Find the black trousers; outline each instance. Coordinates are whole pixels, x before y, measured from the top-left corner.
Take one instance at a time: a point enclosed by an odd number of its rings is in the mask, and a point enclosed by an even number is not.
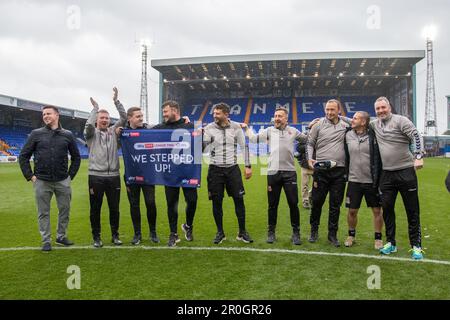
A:
[[[90,219],[93,238],[99,238],[101,233],[101,210],[104,194],[106,194],[109,210],[109,217],[112,236],[119,236],[119,219],[120,217],[119,208],[121,187],[120,176],[106,177],[89,175],[88,180],[90,200]]]
[[[212,196],[213,214],[217,229],[218,232],[224,232],[223,227],[223,196],[219,196],[215,195],[216,196]],[[246,231],[245,223],[245,207],[244,203],[243,196],[235,196],[233,198],[235,209],[235,213],[238,221],[239,229],[239,233]]]
[[[292,228],[299,231],[300,221],[300,214],[298,206],[298,194],[297,175],[295,171],[279,171],[276,173],[267,175],[268,193],[267,191],[268,199],[268,222],[269,226],[276,226],[277,222],[278,207],[282,188],[284,190],[290,211],[290,219]]]
[[[140,201],[141,189],[143,194],[146,208],[147,219],[149,227],[150,232],[156,232],[156,222],[157,212],[155,198],[155,185],[127,185],[127,194],[130,205],[130,212],[134,229],[134,234],[141,234],[141,220]]]
[[[225,189],[228,195],[233,198],[235,209],[235,213],[237,217],[239,228],[239,232],[243,232],[246,230],[245,223],[245,206],[243,198],[245,192],[243,184],[241,172],[239,166],[235,165],[230,167],[219,167],[211,164],[208,169],[208,174],[207,178],[208,184],[208,191],[209,199],[212,200],[213,214],[217,229],[218,232],[223,232],[223,201]]]
[[[383,170],[380,180],[380,188],[383,211],[383,216],[385,224],[386,234],[387,241],[391,243],[396,246],[395,233],[396,235],[395,206],[396,198],[399,191],[402,197],[407,216],[409,236],[411,246],[421,246],[421,238],[420,215],[417,178],[415,169],[413,167],[395,171],[387,171]]]
[[[178,207],[180,187],[171,187],[165,186],[165,192],[167,204],[168,216],[169,224],[171,233],[177,233],[178,213]],[[182,188],[184,196],[186,203],[186,224],[192,227],[194,218],[197,205],[197,201],[198,197],[197,192],[197,188]]]
[[[346,180],[346,175],[345,168],[341,167],[337,167],[329,170],[315,170],[313,177],[312,200],[312,204],[310,220],[311,228],[313,230],[317,230],[320,224],[320,219],[323,205],[329,193],[329,209],[328,230],[329,234],[336,234],[338,229],[340,210],[344,197]]]

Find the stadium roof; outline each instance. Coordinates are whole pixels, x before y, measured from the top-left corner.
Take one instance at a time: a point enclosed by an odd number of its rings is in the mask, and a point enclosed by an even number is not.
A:
[[[257,87],[328,88],[337,88],[341,86],[351,87],[356,89],[388,85],[390,81],[403,77],[411,77],[413,70],[413,66],[425,56],[425,50],[407,50],[403,51],[362,51],[289,53],[216,56],[152,60],[150,65],[161,73],[165,84],[187,85],[191,90],[200,89],[229,89],[231,84],[239,89],[243,86],[253,88]]]
[[[58,108],[60,115],[75,118],[88,119],[90,112],[81,111],[74,109],[63,107],[57,106],[53,104],[42,103],[23,99],[11,96],[0,94],[0,106],[8,107],[11,108],[16,109],[21,111],[26,110],[41,112],[43,107],[48,105],[52,105]],[[111,117],[111,121],[116,121],[119,119]]]

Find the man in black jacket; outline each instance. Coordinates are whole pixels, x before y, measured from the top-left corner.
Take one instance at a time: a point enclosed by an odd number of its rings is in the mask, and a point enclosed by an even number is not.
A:
[[[179,194],[180,188],[176,187],[165,186],[165,191],[170,229],[170,234],[168,244],[169,247],[174,247],[180,240],[177,233],[178,209]],[[153,127],[152,129],[193,129],[194,125],[191,123],[185,123],[185,119],[180,117],[180,107],[176,101],[168,100],[163,103],[162,108],[164,122]],[[181,227],[185,235],[187,241],[193,241],[193,222],[197,205],[197,201],[198,197],[196,188],[182,187],[186,203],[186,222]]]
[[[58,224],[56,240],[57,244],[66,246],[73,245],[73,242],[68,239],[66,235],[69,220],[71,193],[71,182],[74,178],[80,166],[80,154],[74,136],[70,131],[62,129],[59,123],[59,112],[57,108],[52,106],[45,106],[42,111],[44,127],[32,131],[20,153],[19,160],[20,165],[23,175],[28,181],[32,181],[35,192],[38,215],[39,228],[43,243],[42,251],[46,252],[51,250],[50,207],[52,195],[55,194],[58,208]],[[34,155],[34,169],[33,171],[29,162],[32,155]],[[71,164],[68,170],[68,153],[70,153],[71,159]]]

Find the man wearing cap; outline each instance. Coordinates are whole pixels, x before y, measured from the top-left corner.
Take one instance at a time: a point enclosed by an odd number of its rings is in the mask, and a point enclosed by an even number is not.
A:
[[[344,136],[347,130],[348,124],[340,118],[339,114],[342,109],[341,102],[335,99],[327,100],[325,107],[325,117],[320,119],[318,123],[313,126],[308,136],[307,149],[307,157],[310,168],[314,169],[312,195],[312,204],[310,220],[311,232],[309,242],[318,242],[318,232],[322,208],[328,193],[329,195],[328,239],[336,248],[340,246],[337,236],[340,210],[344,195],[346,179],[344,140]]]

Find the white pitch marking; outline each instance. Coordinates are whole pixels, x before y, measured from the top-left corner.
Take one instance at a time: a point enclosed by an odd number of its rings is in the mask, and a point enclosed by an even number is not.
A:
[[[450,265],[450,261],[442,260],[425,259],[421,260],[415,260],[407,258],[376,255],[361,254],[341,253],[310,251],[299,250],[279,249],[264,249],[240,247],[178,247],[172,248],[164,246],[105,246],[101,248],[95,248],[92,246],[81,246],[59,247],[54,246],[51,250],[78,250],[89,249],[93,250],[112,249],[126,249],[137,250],[141,249],[146,250],[181,250],[204,251],[226,251],[249,252],[272,253],[292,254],[309,255],[334,256],[341,257],[364,258],[369,259],[386,260],[407,262],[420,263],[430,263],[435,264]],[[0,252],[29,251],[40,251],[42,247],[14,247],[10,248],[0,248]]]

